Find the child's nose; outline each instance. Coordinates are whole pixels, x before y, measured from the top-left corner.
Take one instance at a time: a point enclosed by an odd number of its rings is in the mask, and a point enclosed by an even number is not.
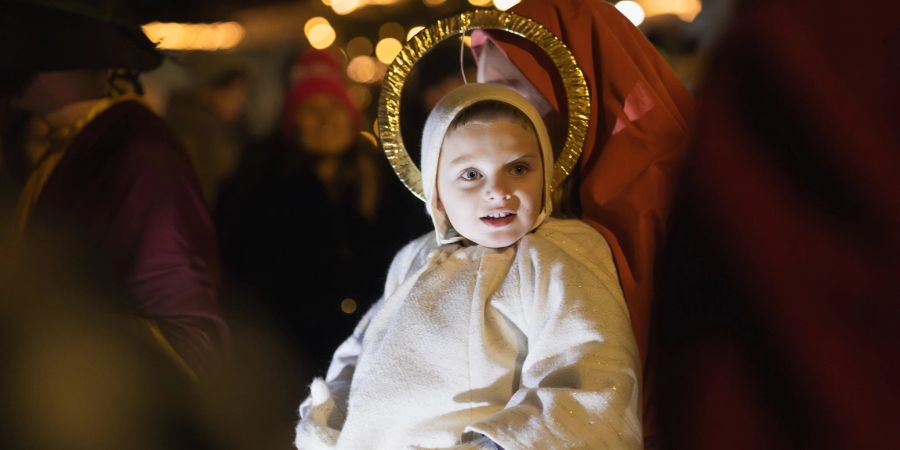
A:
[[[511,190],[507,184],[501,180],[496,180],[487,185],[485,193],[488,200],[507,200],[512,197]]]

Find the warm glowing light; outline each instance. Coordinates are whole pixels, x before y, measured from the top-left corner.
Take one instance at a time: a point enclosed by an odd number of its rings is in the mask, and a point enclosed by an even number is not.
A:
[[[321,0],[324,5],[330,7],[332,2],[331,0]]]
[[[143,31],[151,41],[157,43],[158,48],[167,48],[172,49],[178,47],[174,44],[184,45],[184,36],[186,28],[186,24],[153,22],[142,26]]]
[[[244,29],[238,22],[227,22],[220,24],[221,38],[219,48],[223,49],[232,48],[242,41],[245,33]]]
[[[398,23],[394,22],[389,22],[384,24],[379,27],[379,39],[388,38],[394,38],[400,41],[406,34],[402,25]]]
[[[350,79],[359,83],[371,83],[378,82],[384,75],[386,68],[384,65],[380,64],[378,60],[370,56],[358,56],[351,59],[347,67],[347,74]]]
[[[433,7],[439,6],[445,3],[447,1],[445,0],[423,0],[423,1],[426,6]]]
[[[318,16],[311,18],[305,22],[304,27],[304,33],[308,38],[311,30],[314,26],[322,24],[330,24],[325,18]]]
[[[491,6],[492,0],[468,0],[469,3],[474,6],[483,7]]]
[[[378,60],[385,64],[389,64],[399,53],[402,49],[402,45],[400,41],[394,38],[384,38],[378,42],[375,49],[375,53]]]
[[[336,40],[336,32],[328,22],[315,25],[309,30],[307,37],[311,46],[316,49],[324,49],[330,46]]]
[[[351,298],[346,298],[342,300],[340,305],[341,309],[345,314],[353,314],[357,309],[357,304],[355,300]]]
[[[686,21],[693,21],[703,8],[700,0],[640,0],[647,17],[664,14],[673,14]]]
[[[210,51],[230,49],[236,47],[243,39],[245,32],[243,27],[238,22],[204,23],[174,23],[152,22],[141,27],[150,40],[156,43],[158,48],[168,50],[201,50]]]
[[[493,0],[495,7],[501,11],[505,11],[511,8],[521,2],[521,0]]]
[[[406,36],[407,41],[411,39],[420,31],[424,29],[424,27],[422,26],[413,26],[409,31]]]
[[[351,13],[363,5],[361,0],[331,0],[331,7],[334,12],[339,15],[345,15]]]
[[[367,37],[359,36],[350,40],[347,45],[347,56],[351,59],[357,56],[368,56],[372,54],[373,50],[373,44]]]
[[[641,5],[633,1],[625,0],[615,4],[616,9],[617,9],[636,26],[640,25],[645,20],[645,13]]]

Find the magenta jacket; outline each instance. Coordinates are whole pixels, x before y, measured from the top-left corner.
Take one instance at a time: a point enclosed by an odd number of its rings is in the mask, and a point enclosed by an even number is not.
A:
[[[127,101],[115,105],[100,114],[80,132],[69,146],[63,159],[52,174],[40,196],[31,217],[32,228],[47,227],[73,241],[87,258],[90,269],[126,296],[125,306],[130,312],[155,321],[176,352],[198,373],[205,372],[212,358],[220,354],[226,346],[228,332],[218,307],[219,269],[216,235],[192,167],[184,151],[162,119],[137,102]],[[33,249],[42,245],[29,233],[24,248]]]

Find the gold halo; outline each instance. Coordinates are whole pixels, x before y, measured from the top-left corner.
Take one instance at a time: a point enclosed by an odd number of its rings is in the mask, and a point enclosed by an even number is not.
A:
[[[405,81],[416,62],[439,43],[453,36],[477,29],[496,29],[506,31],[533,41],[548,54],[559,72],[566,92],[568,111],[568,121],[567,136],[563,149],[555,163],[551,189],[558,185],[571,173],[581,153],[586,137],[590,115],[590,95],[585,78],[574,57],[564,43],[551,32],[533,20],[511,13],[495,10],[475,10],[441,20],[417,33],[404,47],[388,68],[384,80],[378,106],[378,131],[386,155],[395,172],[407,188],[420,199],[424,200],[421,173],[417,166],[411,159],[403,143],[400,128],[400,98]]]

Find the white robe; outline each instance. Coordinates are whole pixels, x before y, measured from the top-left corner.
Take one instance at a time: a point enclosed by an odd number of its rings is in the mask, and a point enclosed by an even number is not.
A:
[[[337,351],[326,378],[313,383],[311,396],[302,404],[295,445],[302,449],[330,448],[351,449],[493,448],[494,443],[505,449],[642,449],[642,428],[639,419],[639,357],[610,250],[600,234],[581,221],[549,219],[510,248],[499,249],[453,244],[437,246],[433,232],[414,241],[398,253],[390,268],[383,298],[366,314],[351,337]]]

